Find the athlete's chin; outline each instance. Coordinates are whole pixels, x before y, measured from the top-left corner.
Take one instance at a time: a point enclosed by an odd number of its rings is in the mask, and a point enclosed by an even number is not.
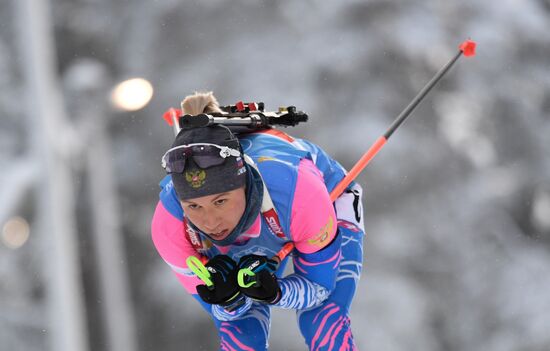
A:
[[[223,231],[216,233],[211,233],[207,235],[213,239],[218,240],[222,240],[228,237],[230,233],[230,231],[228,230],[223,230]]]

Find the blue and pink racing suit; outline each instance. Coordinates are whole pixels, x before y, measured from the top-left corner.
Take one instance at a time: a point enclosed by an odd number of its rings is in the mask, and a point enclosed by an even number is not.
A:
[[[260,214],[253,225],[230,246],[215,246],[205,234],[193,229],[187,222],[168,175],[161,183],[160,200],[156,208],[152,223],[153,242],[160,255],[171,268],[187,291],[195,297],[212,317],[220,337],[220,350],[267,350],[269,334],[271,307],[277,307],[296,310],[300,330],[310,350],[356,350],[350,325],[349,310],[362,267],[362,243],[364,232],[361,201],[362,188],[354,183],[332,204],[329,193],[345,175],[345,170],[316,145],[301,139],[296,139],[276,130],[239,135],[244,153],[252,158],[265,184],[277,215]],[[205,304],[197,295],[196,286],[202,283],[186,265],[186,258],[192,255],[212,257],[219,254],[227,254],[237,262],[243,255],[254,254],[272,257],[290,240],[294,243],[293,263],[294,273],[283,277],[283,273],[288,257],[281,264],[276,273],[283,297],[276,304],[271,305],[247,299],[247,303],[235,311],[228,312],[222,306]]]

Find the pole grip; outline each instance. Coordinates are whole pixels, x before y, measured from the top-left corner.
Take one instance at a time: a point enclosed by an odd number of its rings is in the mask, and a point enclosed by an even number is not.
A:
[[[206,284],[207,287],[213,287],[213,282],[212,282],[210,273],[205,266],[202,259],[192,255],[186,259],[186,264],[197,277]]]

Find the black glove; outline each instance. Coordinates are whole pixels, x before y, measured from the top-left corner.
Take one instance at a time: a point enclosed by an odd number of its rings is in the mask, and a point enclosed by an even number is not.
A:
[[[231,305],[242,298],[237,282],[237,263],[227,255],[217,255],[208,261],[205,265],[210,274],[210,277],[213,285],[209,287],[206,285],[197,285],[197,291],[202,300],[207,303],[225,306]]]
[[[238,266],[239,270],[245,270],[240,272],[241,278],[239,284],[240,291],[247,296],[255,300],[265,302],[271,304],[278,302],[281,296],[281,291],[276,277],[274,273],[277,268],[278,264],[275,260],[270,259],[264,256],[254,255],[246,255],[240,259]]]

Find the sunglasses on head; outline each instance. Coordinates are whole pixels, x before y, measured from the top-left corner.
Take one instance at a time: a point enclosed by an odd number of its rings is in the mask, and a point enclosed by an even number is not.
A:
[[[240,151],[226,146],[221,146],[216,144],[204,143],[194,143],[192,144],[182,145],[169,149],[162,158],[162,167],[169,173],[183,173],[186,165],[186,160],[191,158],[199,168],[204,169],[211,167],[220,165],[224,163],[226,158],[232,156],[236,157],[241,156]]]

